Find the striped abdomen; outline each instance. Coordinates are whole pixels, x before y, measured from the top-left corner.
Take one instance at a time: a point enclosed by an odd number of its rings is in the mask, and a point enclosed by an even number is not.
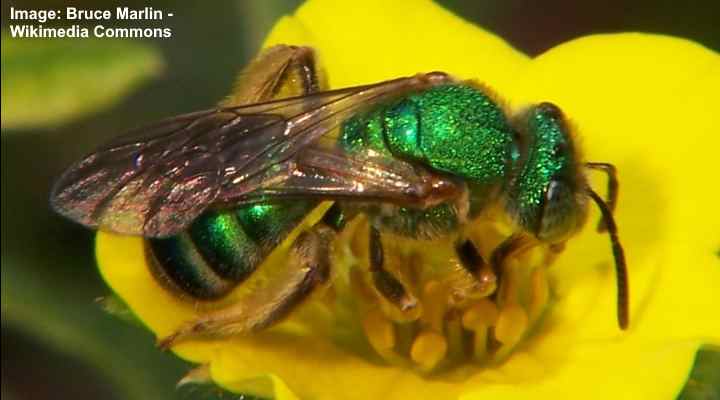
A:
[[[262,203],[221,211],[211,211],[204,214],[193,223],[188,231],[176,236],[160,239],[148,239],[146,243],[146,252],[154,274],[162,284],[179,293],[197,299],[210,300],[220,298],[249,276],[268,255],[303,219],[318,204],[311,201],[296,201],[294,202]]]

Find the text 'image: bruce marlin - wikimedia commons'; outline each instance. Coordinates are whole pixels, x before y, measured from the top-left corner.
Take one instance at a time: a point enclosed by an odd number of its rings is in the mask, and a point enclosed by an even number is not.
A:
[[[9,20],[9,30],[11,37],[18,38],[171,38],[173,34],[172,29],[168,24],[174,16],[174,12],[150,7],[137,8],[125,7],[117,7],[109,9],[95,9],[72,7],[61,7],[53,9],[27,9],[10,7]]]

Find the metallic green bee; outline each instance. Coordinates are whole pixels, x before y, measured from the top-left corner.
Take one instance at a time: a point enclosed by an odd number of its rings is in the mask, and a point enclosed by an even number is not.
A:
[[[614,169],[609,163],[583,163],[561,110],[550,102],[533,105],[517,115],[508,116],[487,91],[474,83],[458,81],[444,73],[434,72],[362,86],[321,92],[311,48],[279,46],[267,50],[247,68],[233,96],[215,109],[178,116],[142,129],[94,152],[68,169],[55,185],[50,201],[57,212],[89,227],[146,237],[147,253],[156,275],[166,286],[187,297],[205,300],[221,298],[250,276],[259,264],[323,200],[335,201],[318,223],[297,237],[292,246],[293,260],[287,268],[297,271],[291,280],[274,285],[267,301],[241,330],[258,331],[280,320],[329,277],[331,265],[328,254],[330,243],[350,219],[363,214],[370,222],[370,272],[377,291],[401,310],[412,306],[403,283],[384,267],[383,232],[422,240],[457,234],[456,252],[466,270],[477,278],[477,287],[487,295],[493,292],[505,258],[525,248],[544,244],[558,250],[586,221],[588,198],[596,202],[602,214],[601,226],[609,230],[617,273],[619,326],[624,329],[628,323],[628,292],[624,257],[612,213],[618,189]],[[456,233],[484,210],[500,205],[517,230],[484,261],[473,242]],[[585,168],[601,169],[609,175],[607,203],[588,186]],[[199,321],[182,332],[218,332],[234,318],[231,313],[219,319]],[[170,346],[177,334],[162,343]]]

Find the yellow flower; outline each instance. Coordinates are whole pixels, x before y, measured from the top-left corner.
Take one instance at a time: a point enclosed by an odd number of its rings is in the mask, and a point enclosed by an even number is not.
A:
[[[502,364],[470,369],[462,378],[424,375],[400,366],[372,362],[318,335],[297,335],[292,338],[261,334],[229,340],[179,343],[173,350],[182,357],[208,366],[211,379],[230,390],[284,399],[435,399],[588,398],[668,399],[676,396],[686,380],[698,347],[704,343],[720,344],[720,297],[716,292],[720,285],[720,246],[716,152],[720,144],[720,55],[692,42],[664,36],[632,33],[590,36],[567,42],[532,60],[500,39],[462,20],[428,1],[397,2],[387,1],[345,2],[313,0],[278,22],[264,45],[280,43],[300,44],[315,47],[332,88],[379,81],[424,71],[442,70],[464,79],[475,79],[492,87],[512,110],[532,102],[551,101],[559,105],[575,123],[587,160],[611,162],[618,166],[621,190],[616,216],[626,250],[631,288],[631,325],[625,333],[617,329],[614,313],[615,292],[611,253],[605,235],[598,235],[590,222],[549,269],[553,300],[537,331]],[[104,278],[158,336],[165,336],[197,313],[192,306],[174,298],[154,281],[145,265],[141,239],[100,233],[97,240],[97,256]],[[591,180],[596,188],[605,185],[599,178]]]

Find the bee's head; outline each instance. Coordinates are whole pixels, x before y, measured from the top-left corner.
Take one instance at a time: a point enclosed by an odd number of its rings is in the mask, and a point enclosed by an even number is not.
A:
[[[563,242],[583,226],[587,215],[588,201],[592,200],[598,207],[602,215],[599,231],[607,230],[610,238],[616,268],[618,297],[618,321],[621,328],[626,329],[629,322],[627,273],[624,252],[619,239],[613,215],[613,211],[616,201],[618,185],[614,165],[605,163],[583,163],[574,143],[570,129],[560,109],[551,103],[541,103],[531,107],[515,121],[518,134],[518,155],[514,172],[508,188],[507,208],[509,213],[523,230],[534,235],[539,241],[551,244]],[[589,187],[583,172],[584,168],[598,169],[608,173],[608,201],[604,200]]]
[[[550,103],[542,103],[529,107],[516,121],[516,128],[519,133],[519,156],[515,173],[508,191],[508,208],[518,224],[527,232],[531,233],[542,242],[551,243],[562,242],[579,229],[585,221],[587,206],[586,182],[584,176],[580,171],[582,163],[563,113],[558,107]]]

